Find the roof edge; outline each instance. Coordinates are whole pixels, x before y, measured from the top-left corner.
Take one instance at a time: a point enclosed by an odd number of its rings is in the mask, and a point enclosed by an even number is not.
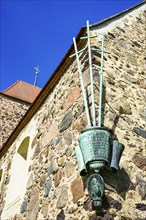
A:
[[[139,7],[140,6],[144,5],[145,3],[146,5],[146,0],[143,0],[143,1],[131,7],[120,12],[113,15],[98,22],[90,25],[91,28],[102,24],[106,22],[107,21],[114,19],[122,15],[126,14],[126,13],[131,11]]]
[[[69,65],[75,58],[69,58],[69,57],[73,52],[74,54],[74,48],[73,43],[55,70],[37,97],[28,110],[22,118],[19,123],[13,131],[10,136],[7,140],[3,146],[0,150],[0,158],[1,158],[19,134],[20,132],[26,125],[36,112],[39,107],[41,106],[48,94],[50,92],[57,82],[65,69],[67,69]],[[146,1],[144,1],[136,5],[117,14],[107,18],[97,23],[93,24],[91,24],[91,27],[97,26],[108,21],[136,8],[146,3]],[[84,44],[84,41],[80,41],[80,37],[85,35],[86,31],[86,26],[83,26],[77,35],[76,39],[78,47],[79,50]]]
[[[13,87],[20,82],[21,84],[21,82],[27,84],[31,86],[36,87],[39,89],[42,89],[40,87],[36,86],[33,85],[29,83],[22,80],[17,80],[16,82],[11,85],[6,89],[2,91],[0,91],[0,93],[3,93],[7,91]]]
[[[15,99],[16,100],[20,100],[28,103],[32,103],[42,89],[37,86],[35,86],[27,82],[20,80],[17,81],[5,90],[4,91],[0,91],[0,94],[7,95],[7,96]],[[25,94],[27,90],[31,92],[30,97],[29,99],[28,96]],[[21,91],[24,92],[22,96],[21,94]],[[31,95],[32,93],[32,97]]]
[[[1,93],[5,92],[10,89],[14,86],[19,82],[22,80],[17,80],[16,82],[11,85],[6,89],[2,91],[0,91]]]
[[[19,134],[20,132],[26,125],[33,116],[44,101],[48,94],[52,89],[58,81],[64,70],[68,68],[69,64],[76,58],[69,58],[69,57],[73,52],[74,54],[74,47],[72,43],[68,51],[51,76],[37,97],[31,105],[27,112],[26,112],[22,118],[19,123],[13,131],[10,136],[4,144],[2,148],[0,150],[0,158],[2,157],[9,147],[13,142]],[[79,49],[86,43],[83,41],[79,41],[81,36],[84,36],[86,32],[86,28],[84,27],[82,27],[79,32],[76,38],[77,40],[77,42],[79,42],[78,47]]]
[[[15,97],[4,93],[2,92],[0,92],[0,95],[6,96],[12,99],[16,100],[20,102],[24,102],[30,105],[31,105],[32,102],[31,102],[21,99]]]

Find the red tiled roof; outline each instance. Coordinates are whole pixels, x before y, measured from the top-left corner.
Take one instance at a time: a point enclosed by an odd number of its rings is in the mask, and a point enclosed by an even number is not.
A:
[[[16,98],[23,101],[31,103],[33,102],[40,92],[41,90],[41,88],[37,87],[23,81],[19,80],[7,89],[1,92],[3,94],[7,95],[11,97]]]

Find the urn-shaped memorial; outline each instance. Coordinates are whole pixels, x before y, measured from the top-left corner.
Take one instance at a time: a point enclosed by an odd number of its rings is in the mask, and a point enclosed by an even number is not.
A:
[[[105,165],[110,163],[111,143],[111,134],[107,129],[95,127],[84,129],[78,139],[80,148],[81,150],[85,165],[87,168],[87,170],[92,170],[95,172],[99,172],[100,168],[101,170]]]

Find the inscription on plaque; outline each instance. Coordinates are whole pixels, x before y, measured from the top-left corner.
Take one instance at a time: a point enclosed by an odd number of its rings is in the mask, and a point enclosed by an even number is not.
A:
[[[110,148],[111,134],[108,132],[104,130],[90,130],[81,134],[79,138],[79,144],[86,164],[91,161],[98,160],[106,161],[107,163],[109,162],[110,152]]]

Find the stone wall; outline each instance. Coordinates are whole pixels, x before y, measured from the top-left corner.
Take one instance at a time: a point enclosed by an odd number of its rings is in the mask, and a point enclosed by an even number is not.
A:
[[[27,110],[29,108],[30,104],[28,104],[25,102],[14,99],[5,95],[0,94],[0,110],[1,108],[0,119],[1,123],[0,128],[0,150],[2,146],[6,141],[10,135],[11,133],[19,122],[20,120]]]
[[[95,87],[95,99],[97,115],[98,120],[99,82],[100,56],[98,52],[93,49],[101,47],[101,32],[104,31],[105,35],[105,50],[112,53],[104,55],[104,99],[102,123],[113,131],[114,134],[125,147],[120,164],[120,169],[117,174],[112,174],[107,171],[102,173],[105,183],[105,192],[102,212],[94,212],[86,187],[86,178],[81,178],[73,149],[78,145],[78,138],[82,129],[87,126],[87,122],[79,80],[76,61],[73,62],[64,73],[53,90],[49,93],[46,100],[9,149],[7,154],[3,156],[1,162],[4,166],[5,174],[2,179],[1,188],[1,210],[3,210],[5,202],[6,192],[10,178],[9,174],[11,169],[12,160],[12,156],[25,136],[30,135],[30,143],[28,161],[28,176],[25,194],[21,194],[22,200],[22,204],[19,212],[14,219],[39,220],[64,220],[77,220],[113,219],[116,220],[144,220],[146,215],[146,160],[145,143],[146,135],[145,128],[146,114],[144,105],[145,101],[145,88],[146,90],[144,71],[146,59],[144,54],[145,40],[145,12],[142,7],[134,10],[134,11],[113,21],[105,23],[100,26],[94,26],[92,30],[92,34],[98,34],[97,38],[92,40],[92,50]],[[91,106],[91,98],[87,50],[80,56],[84,78],[88,94],[90,108]]]

